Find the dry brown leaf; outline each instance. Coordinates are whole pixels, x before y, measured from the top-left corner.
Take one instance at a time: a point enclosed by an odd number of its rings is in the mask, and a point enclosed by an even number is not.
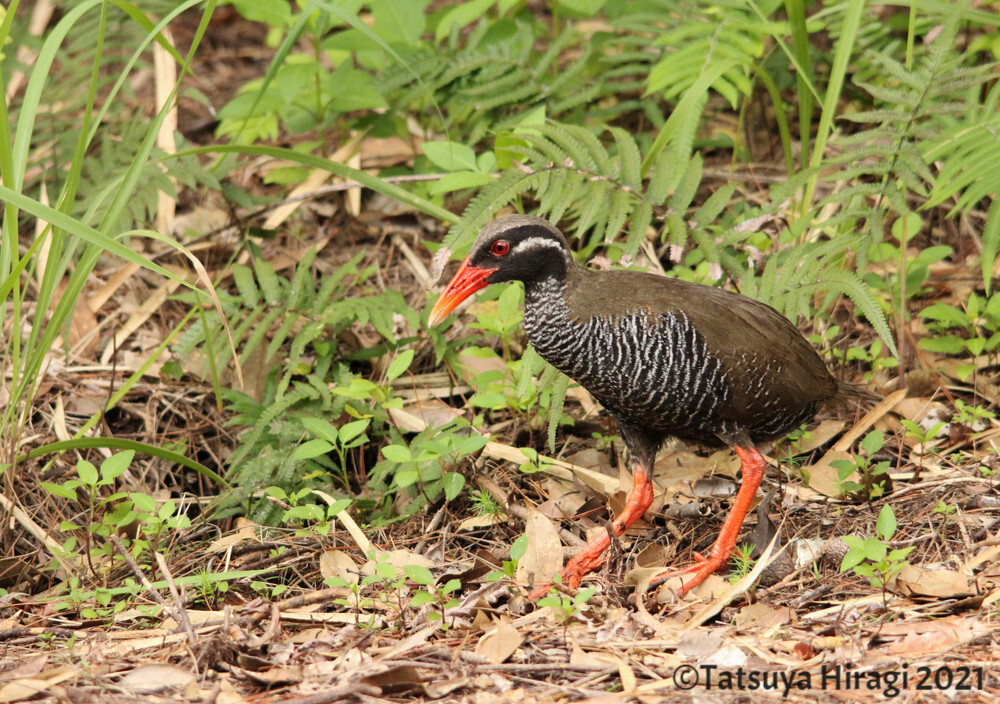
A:
[[[196,674],[188,670],[171,665],[161,664],[148,664],[137,667],[126,674],[119,681],[119,686],[137,693],[153,693],[172,688],[180,688],[184,687],[196,679]]]
[[[262,670],[252,670],[231,666],[232,672],[257,683],[269,686],[273,686],[298,683],[303,681],[305,677],[303,667],[299,665],[292,665],[288,666],[280,666]]]
[[[964,572],[971,573],[977,567],[982,564],[993,564],[997,563],[1000,556],[1000,545],[989,545],[982,550],[964,564],[962,568]]]
[[[389,416],[398,429],[408,432],[420,432],[429,427],[438,427],[446,424],[461,416],[461,411],[435,398],[428,398],[407,404],[401,409],[392,408],[388,409]]]
[[[969,596],[976,593],[972,578],[957,571],[942,569],[925,569],[911,565],[905,565],[899,573],[893,583],[889,585],[891,590],[904,596],[911,596],[915,595],[948,598]]]
[[[367,676],[360,679],[362,683],[378,687],[383,695],[400,695],[408,693],[423,693],[424,683],[415,667],[405,665],[390,668],[380,673]]]
[[[215,540],[208,546],[207,551],[211,553],[223,552],[232,546],[244,541],[258,541],[258,524],[243,517],[240,517],[236,519],[237,531]]]
[[[76,299],[73,311],[72,320],[69,329],[69,344],[82,359],[92,360],[99,341],[98,334],[98,321],[85,296],[81,296]],[[57,293],[53,298],[54,304],[62,299],[68,280],[63,280],[58,284]],[[62,344],[61,338],[54,343],[52,350],[57,350]]]
[[[625,574],[624,579],[625,584],[636,586],[636,593],[644,594],[648,590],[649,584],[652,580],[660,574],[665,571],[662,561],[660,563],[652,566],[638,566],[631,569]]]
[[[466,531],[477,530],[495,525],[507,521],[506,514],[491,514],[486,514],[474,515],[462,520],[455,528],[459,531]]]
[[[488,372],[498,372],[498,378],[504,378],[510,373],[503,359],[493,354],[483,357],[465,351],[458,355],[457,371],[460,378],[467,383],[471,383],[481,374]]]
[[[654,466],[654,480],[663,487],[671,487],[677,484],[689,484],[711,473],[713,469],[710,459],[687,451],[679,451],[666,454],[658,458]]]
[[[15,665],[10,669],[0,673],[0,682],[5,682],[22,678],[33,678],[43,671],[48,661],[49,657],[48,654],[30,658],[25,661]],[[4,628],[3,622],[0,622],[0,628]]]
[[[572,640],[570,659],[570,664],[581,666],[607,668],[611,668],[617,665],[613,657],[602,653],[593,653],[584,651],[574,638]]]
[[[523,583],[545,582],[560,571],[563,562],[562,547],[557,530],[552,521],[535,509],[529,509],[525,527],[525,534],[527,538],[527,547],[525,553],[518,563],[514,578]]]
[[[41,693],[47,692],[53,687],[64,681],[79,677],[80,673],[78,669],[66,666],[55,667],[41,672],[33,672],[36,668],[39,661],[44,665],[44,658],[39,658],[24,671],[32,676],[14,678],[0,687],[0,704],[30,699]]]
[[[590,488],[605,496],[618,490],[618,479],[593,470],[575,466],[563,461],[539,455],[539,462],[544,472],[560,478],[571,480],[575,478]],[[500,443],[491,441],[484,448],[482,453],[484,457],[509,461],[522,466],[530,460],[517,448]]]
[[[207,624],[224,622],[226,614],[222,611],[190,609],[186,609],[185,612],[189,621],[193,627],[199,628]],[[160,628],[166,633],[171,633],[178,629],[179,625],[173,617],[167,617],[160,623]],[[132,633],[131,638],[141,638],[150,635],[150,630],[145,630],[141,631],[130,631],[125,633]]]
[[[367,168],[376,167],[380,168],[409,161],[417,154],[412,144],[398,137],[378,138],[368,137],[361,142],[360,152],[363,165]]]
[[[587,500],[588,492],[581,491],[575,483],[553,477],[548,477],[542,482],[544,494],[550,497],[536,508],[542,513],[553,520],[559,520],[576,515]]]
[[[761,603],[757,603],[740,608],[734,618],[735,624],[742,629],[754,628],[759,629],[766,629],[790,623],[792,615],[791,610],[787,607],[774,607]]]
[[[48,691],[49,687],[56,683],[45,680],[30,678],[21,678],[0,686],[0,704],[4,704],[33,698],[38,695]]]
[[[724,476],[711,476],[696,480],[692,486],[690,492],[694,497],[703,498],[725,498],[733,496],[737,493],[739,484],[732,479]]]
[[[841,450],[830,450],[814,464],[803,467],[803,471],[808,478],[808,486],[826,496],[834,498],[841,496],[841,489],[843,482],[839,477],[839,471],[836,467],[832,466],[832,462],[838,460],[846,460],[853,461],[853,456],[848,452]],[[855,470],[846,480],[860,483],[860,474]]]
[[[320,555],[319,562],[320,571],[324,579],[341,578],[349,584],[358,584],[360,577],[358,566],[350,555],[341,550],[327,550]]]
[[[887,625],[879,629],[879,636],[883,638],[899,636],[899,639],[879,648],[872,649],[867,657],[879,660],[889,656],[895,659],[900,657],[915,658],[937,656],[965,643],[990,633],[996,627],[985,624],[976,617],[964,617],[954,616],[933,621],[909,622]]]
[[[390,659],[398,657],[406,653],[415,648],[421,647],[429,640],[431,636],[440,632],[440,627],[438,623],[433,623],[412,634],[398,643],[387,648],[379,654],[382,659]],[[382,649],[373,649],[368,652],[374,652]]]
[[[812,429],[803,437],[793,443],[783,443],[773,452],[779,460],[786,460],[792,457],[805,454],[825,445],[844,430],[846,425],[845,421],[828,419],[821,421],[819,425]]]
[[[501,616],[499,621],[481,637],[475,648],[476,653],[486,658],[495,665],[505,662],[520,646],[523,641],[523,637],[506,616]]]
[[[690,660],[705,657],[718,650],[723,644],[725,629],[717,628],[706,628],[686,632],[682,635],[675,651],[677,656],[684,660]]]
[[[398,576],[404,576],[404,566],[417,566],[430,568],[435,566],[434,562],[425,556],[405,549],[398,549],[377,554],[378,563],[384,563],[390,565],[395,568]],[[366,575],[374,574],[376,562],[369,559],[361,568],[361,572]]]
[[[939,411],[947,411],[946,406],[942,403],[927,398],[919,397],[911,397],[904,399],[897,404],[894,409],[894,413],[903,418],[919,423],[931,413]]]
[[[622,684],[622,693],[626,696],[633,696],[637,690],[637,678],[633,669],[623,657],[616,657],[619,672],[619,676]]]

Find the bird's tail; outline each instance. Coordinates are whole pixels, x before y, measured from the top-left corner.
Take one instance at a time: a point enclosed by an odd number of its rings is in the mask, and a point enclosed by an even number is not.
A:
[[[824,404],[832,410],[839,409],[855,410],[859,408],[869,409],[882,400],[884,395],[865,386],[843,381],[838,381],[837,393]]]

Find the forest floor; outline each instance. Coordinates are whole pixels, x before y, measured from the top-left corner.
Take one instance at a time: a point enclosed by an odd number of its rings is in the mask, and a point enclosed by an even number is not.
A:
[[[954,397],[997,399],[1000,368],[984,359],[936,359],[914,358],[903,392],[884,373],[866,381],[852,368],[837,373],[877,389],[885,399],[869,407],[823,412],[807,436],[767,451],[772,465],[741,535],[761,556],[744,575],[721,573],[678,600],[668,584],[650,593],[643,586],[656,565],[686,564],[711,546],[735,490],[738,465],[730,454],[669,445],[657,459],[655,506],[613,549],[608,564],[583,582],[595,592],[586,601],[555,597],[543,608],[528,601],[529,575],[557,567],[590,532],[601,531],[629,485],[620,444],[593,438],[615,430],[586,392],[573,388],[566,406],[576,425],[560,427],[554,456],[537,460],[540,471],[522,472],[522,445],[543,446],[544,430],[498,413],[482,431],[491,442],[458,468],[494,512],[469,499],[437,504],[408,520],[374,528],[358,526],[346,511],[328,533],[259,526],[245,519],[211,520],[204,514],[189,528],[165,539],[158,574],[121,562],[111,571],[94,564],[78,575],[37,568],[48,561],[15,553],[0,560],[0,576],[10,592],[0,600],[0,702],[293,702],[299,704],[344,701],[540,702],[807,701],[996,702],[1000,696],[1000,464],[996,452],[1000,429],[995,419],[956,423],[948,409]],[[107,328],[38,393],[31,441],[62,439],[109,396],[119,376],[156,345],[183,308],[164,295],[160,308],[139,305],[164,293],[162,282],[142,270],[115,279],[116,262],[108,260],[87,296],[103,301],[95,310],[81,305],[76,334],[129,321],[129,336],[116,338],[118,365],[110,364],[96,341],[113,338]],[[278,273],[293,268],[308,246],[319,243],[318,263],[332,268],[358,253],[418,310],[427,303],[430,255],[420,243],[441,237],[440,226],[365,196],[353,210],[347,197],[328,193],[284,213],[315,229],[305,240],[284,230],[261,248]],[[239,439],[204,380],[148,375],[105,421],[106,434],[154,443],[182,442],[220,469]],[[37,483],[70,477],[75,461],[25,462],[3,493],[19,499],[2,530],[37,539],[37,545],[63,543],[56,526],[68,518]],[[428,364],[405,377],[407,421],[417,427],[469,412],[461,384]],[[888,462],[889,492],[869,502],[837,496],[837,461],[873,428],[887,438],[870,460]],[[220,103],[267,59],[209,42],[201,56],[200,89]],[[130,490],[210,504],[214,487],[161,462],[135,463],[125,481]],[[882,585],[840,566],[848,548],[844,536],[868,538],[894,549],[912,548]],[[187,194],[177,217],[229,225],[232,213],[210,194]],[[213,233],[199,254],[214,275],[238,244],[237,229],[208,224]],[[407,146],[374,139],[361,150],[361,168],[412,158]],[[929,286],[960,299],[960,281],[974,281],[979,272],[943,264],[931,272]],[[200,104],[181,104],[179,130],[195,135],[208,118]],[[122,611],[108,612],[126,593],[114,589],[140,577],[153,579]],[[527,532],[529,547],[509,576],[498,580],[516,537]],[[905,432],[904,418],[926,429],[939,419],[949,422],[924,442]],[[878,515],[890,504],[898,525],[879,539]],[[980,366],[971,377],[939,371],[962,363]],[[261,179],[260,163],[248,165],[245,180]],[[348,586],[324,586],[333,577]]]

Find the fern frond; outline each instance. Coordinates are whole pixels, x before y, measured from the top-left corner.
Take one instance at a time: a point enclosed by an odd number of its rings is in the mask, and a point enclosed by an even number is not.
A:
[[[556,435],[561,418],[566,395],[571,381],[569,377],[559,372],[553,367],[547,367],[553,371],[554,380],[546,379],[544,375],[541,384],[543,388],[549,388],[551,393],[548,406],[547,431],[547,443],[549,448],[554,451]]]

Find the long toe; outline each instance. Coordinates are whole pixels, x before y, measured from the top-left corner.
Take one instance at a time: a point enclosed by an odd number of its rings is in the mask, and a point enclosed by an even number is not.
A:
[[[576,555],[568,562],[560,573],[562,584],[567,587],[575,589],[579,586],[584,576],[602,566],[607,558],[599,552],[595,553],[585,549]],[[546,584],[535,589],[528,598],[533,601],[548,593],[551,584]]]
[[[709,576],[720,569],[725,564],[725,559],[721,557],[710,556],[706,558],[697,555],[698,561],[688,567],[670,570],[657,575],[650,583],[650,588],[656,588],[672,578],[691,575],[682,581],[682,585],[676,590],[677,596],[683,596],[694,587],[700,584]]]

